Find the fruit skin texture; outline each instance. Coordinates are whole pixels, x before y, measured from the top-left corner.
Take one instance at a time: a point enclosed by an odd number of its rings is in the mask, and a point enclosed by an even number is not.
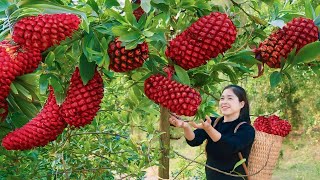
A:
[[[262,62],[267,64],[271,68],[281,68],[281,57],[285,59],[287,58],[289,53],[297,46],[296,53],[304,46],[310,43],[314,42],[318,40],[318,27],[314,24],[313,20],[301,17],[298,18],[295,18],[291,21],[286,24],[283,28],[278,30],[270,35],[267,39],[260,43],[259,47],[253,50],[256,55],[256,58]]]
[[[256,130],[264,132],[270,134],[278,135],[283,137],[287,136],[290,132],[292,128],[290,123],[286,120],[283,120],[279,118],[279,117],[275,115],[272,115],[268,117],[264,116],[260,116],[255,120],[253,124]]]
[[[50,142],[55,140],[59,134],[61,134],[65,127],[66,127],[66,123],[62,119],[59,112],[60,108],[57,104],[52,88],[50,88],[50,93],[46,103],[40,113],[30,121],[22,127],[15,130],[15,131],[11,132],[4,137],[2,141],[2,145],[5,149],[10,150],[26,150],[31,149],[35,147],[45,146]]]
[[[210,15],[204,16],[200,18],[188,28],[180,34],[170,41],[165,53],[167,57],[186,70],[198,67],[207,63],[207,61],[218,56],[218,54],[223,53],[230,48],[233,42],[235,41],[237,32],[236,28],[232,22],[226,14],[218,12],[212,12]]]
[[[109,68],[116,72],[125,72],[130,71],[142,66],[145,60],[148,59],[149,55],[148,44],[145,42],[141,43],[143,44],[138,44],[136,48],[131,50],[126,50],[124,46],[121,46],[121,41],[117,38],[109,43],[108,52],[110,59],[110,63]]]
[[[142,0],[137,0],[133,3],[139,4],[139,7],[133,11],[133,15],[134,15],[137,21],[139,21],[140,17],[145,13],[141,6],[140,7],[141,1]]]
[[[60,41],[64,40],[68,37],[71,37],[73,32],[79,28],[80,21],[79,17],[73,14],[68,14],[62,13],[64,14],[47,14],[43,15],[33,16],[26,17],[21,19],[14,25],[12,39],[17,43],[28,49],[38,49],[43,51],[56,44],[60,44]]]
[[[41,62],[42,58],[40,51],[36,49],[30,50],[23,49],[21,46],[13,44],[10,40],[6,40],[1,42],[0,43],[0,89],[1,87],[0,96],[0,109],[4,109],[0,113],[0,117],[2,122],[4,120],[8,112],[8,107],[6,99],[10,92],[10,87],[11,83],[15,80],[15,77],[20,76],[24,74],[33,72],[37,68],[39,63]]]
[[[178,115],[193,116],[195,115],[199,106],[201,102],[201,97],[199,92],[190,87],[186,85],[181,84],[175,81],[171,80],[171,74],[169,77],[165,77],[159,74],[152,75],[147,79],[145,80],[144,85],[144,91],[147,97],[156,103],[167,108],[172,112]]]
[[[77,127],[81,127],[91,123],[94,117],[96,116],[97,112],[100,108],[100,104],[103,97],[103,81],[98,71],[96,70],[93,78],[84,86],[80,76],[79,68],[77,67],[71,78],[71,83],[68,90],[66,99],[61,106],[62,106],[61,110],[61,114],[64,120],[71,126]]]

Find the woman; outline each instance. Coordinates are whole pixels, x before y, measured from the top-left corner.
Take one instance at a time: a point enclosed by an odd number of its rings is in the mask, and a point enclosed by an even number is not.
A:
[[[184,133],[187,143],[191,146],[199,146],[207,139],[206,151],[207,153],[207,160],[206,164],[212,167],[228,172],[232,171],[234,166],[239,160],[238,152],[241,152],[244,158],[248,159],[249,154],[255,137],[255,133],[254,129],[251,125],[249,113],[249,105],[245,90],[241,87],[236,85],[230,85],[225,87],[222,93],[219,103],[219,108],[223,117],[220,118],[214,128],[213,125],[216,119],[217,118],[206,116],[206,121],[199,124],[192,122],[190,124],[179,119],[177,119],[174,115],[169,118],[170,123],[175,126],[184,129]],[[224,180],[243,179],[243,178],[226,175],[206,167],[205,169],[206,173],[206,178],[209,180]],[[245,172],[243,166],[238,166],[234,171],[245,176]],[[235,134],[234,131],[237,125],[242,122],[247,122],[240,125]],[[192,126],[198,129],[193,131],[191,127]]]

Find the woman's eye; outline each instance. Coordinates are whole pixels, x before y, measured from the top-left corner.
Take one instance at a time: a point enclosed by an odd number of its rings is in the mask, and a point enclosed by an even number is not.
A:
[[[232,100],[232,98],[228,98],[228,100]]]

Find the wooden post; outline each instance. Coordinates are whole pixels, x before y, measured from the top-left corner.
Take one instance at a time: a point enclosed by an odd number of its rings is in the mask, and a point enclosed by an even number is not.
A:
[[[165,179],[169,179],[169,159],[170,139],[170,124],[168,120],[169,118],[169,111],[165,108],[161,106],[160,107],[160,131],[166,133],[161,134],[160,139],[161,156],[159,162],[160,165],[158,170],[159,174],[159,180],[160,178]]]

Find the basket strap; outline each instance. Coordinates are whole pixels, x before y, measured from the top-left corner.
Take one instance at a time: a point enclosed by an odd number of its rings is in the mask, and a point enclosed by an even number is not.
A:
[[[234,133],[236,133],[239,127],[243,124],[248,123],[244,121],[242,122],[240,122],[236,127],[235,126]]]
[[[219,117],[217,118],[216,118],[213,124],[213,127],[215,127],[221,119],[223,117]]]
[[[249,176],[249,173],[247,165],[246,165],[244,161],[242,164],[244,170],[247,176],[248,174]],[[244,122],[240,122],[236,127],[235,126],[234,133],[236,133],[238,129],[241,125],[247,123],[243,121]],[[240,160],[244,159],[241,152],[238,152],[238,155]],[[247,179],[248,180],[252,179],[248,176]]]

